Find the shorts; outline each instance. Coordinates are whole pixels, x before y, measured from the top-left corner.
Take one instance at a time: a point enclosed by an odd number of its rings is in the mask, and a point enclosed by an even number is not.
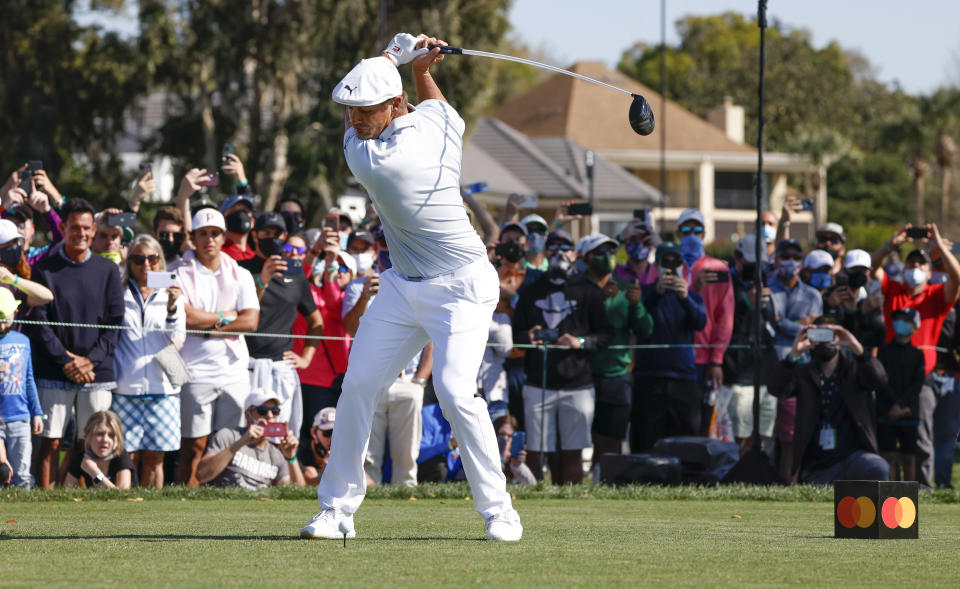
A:
[[[38,394],[43,412],[48,417],[41,437],[53,439],[59,439],[63,437],[66,425],[71,415],[75,414],[77,438],[82,440],[85,424],[95,412],[110,410],[113,394],[112,390],[80,391],[73,389],[38,387]]]
[[[628,427],[630,420],[630,410],[632,402],[633,376],[630,372],[621,376],[609,378],[603,377],[595,377],[596,402],[592,428],[592,433],[623,441],[626,440]]]
[[[117,413],[123,426],[125,451],[132,452],[141,450],[152,451],[174,451],[180,449],[181,433],[180,395],[152,397],[114,395],[112,410]]]
[[[775,426],[777,434],[777,439],[782,442],[789,443],[793,441],[794,435],[796,415],[796,397],[790,397],[792,398],[778,399]]]
[[[749,438],[753,432],[753,415],[754,389],[752,385],[731,385],[728,387],[732,392],[728,410],[732,423],[734,438]],[[777,399],[768,392],[766,385],[760,385],[760,417],[759,432],[761,436],[768,438],[772,436],[777,412]]]
[[[880,452],[899,452],[910,455],[917,453],[918,426],[914,425],[909,425],[905,426],[885,423],[881,423],[877,425],[877,441]]]
[[[544,419],[546,435],[546,452],[556,452],[558,427],[561,450],[578,450],[592,446],[591,425],[594,417],[595,391],[593,385],[577,389],[544,390],[536,386],[524,385],[523,393],[527,438],[527,451],[541,451],[541,415]]]
[[[213,432],[225,428],[235,428],[243,426],[243,405],[250,391],[249,382],[245,380],[228,385],[200,383],[188,383],[181,388],[180,399],[181,429],[183,438],[198,438],[208,436]]]

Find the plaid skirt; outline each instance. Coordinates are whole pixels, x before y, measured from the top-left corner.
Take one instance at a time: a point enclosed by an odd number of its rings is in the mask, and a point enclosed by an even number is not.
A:
[[[124,431],[124,449],[131,453],[140,450],[163,451],[174,451],[180,448],[181,433],[180,404],[179,395],[163,396],[130,396],[115,394],[111,408],[120,418]]]

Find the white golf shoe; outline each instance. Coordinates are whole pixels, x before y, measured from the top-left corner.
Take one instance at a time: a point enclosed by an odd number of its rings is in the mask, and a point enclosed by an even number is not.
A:
[[[306,526],[300,530],[300,537],[304,539],[331,539],[356,538],[354,526],[353,516],[339,513],[334,509],[325,509],[316,514]]]
[[[523,530],[518,513],[513,509],[492,516],[486,519],[487,540],[496,541],[519,541],[522,536]]]

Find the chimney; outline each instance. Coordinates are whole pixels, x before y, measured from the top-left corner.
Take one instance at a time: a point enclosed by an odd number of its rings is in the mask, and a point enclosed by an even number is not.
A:
[[[708,120],[710,123],[724,131],[728,138],[736,143],[740,144],[744,144],[744,135],[745,113],[744,108],[733,104],[732,97],[726,96],[724,100],[723,104],[709,111],[708,116]]]

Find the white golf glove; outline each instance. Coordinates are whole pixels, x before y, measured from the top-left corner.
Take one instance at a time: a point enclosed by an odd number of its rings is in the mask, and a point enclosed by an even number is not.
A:
[[[395,35],[383,52],[385,54],[393,60],[396,65],[406,64],[410,62],[415,58],[429,52],[428,48],[414,49],[419,39],[407,33],[400,33]]]

